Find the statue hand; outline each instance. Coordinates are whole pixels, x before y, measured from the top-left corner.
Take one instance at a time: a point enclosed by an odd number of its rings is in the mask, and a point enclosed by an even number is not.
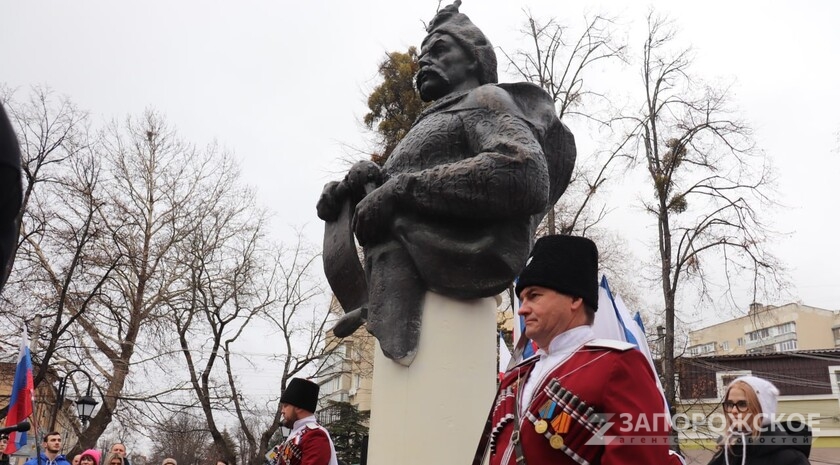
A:
[[[359,202],[369,192],[375,188],[380,186],[385,180],[385,175],[380,166],[369,160],[363,160],[354,164],[342,182],[347,190],[353,197],[355,202]]]
[[[390,233],[390,226],[396,206],[396,199],[390,189],[391,185],[387,183],[372,191],[357,204],[353,221],[353,229],[359,244],[363,246],[380,242]]]
[[[316,208],[318,217],[325,221],[334,221],[340,213],[344,202],[348,194],[346,187],[340,182],[335,181],[326,184],[318,201]]]
[[[345,201],[350,198],[354,205],[358,202],[370,191],[382,184],[385,179],[385,174],[380,167],[371,161],[366,160],[355,163],[343,180],[339,182],[331,182],[325,185],[316,207],[318,217],[325,221],[334,221],[340,213]]]

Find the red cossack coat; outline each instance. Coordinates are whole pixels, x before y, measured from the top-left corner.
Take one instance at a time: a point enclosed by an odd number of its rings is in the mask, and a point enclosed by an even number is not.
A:
[[[670,429],[665,412],[663,397],[656,384],[649,364],[642,353],[623,342],[596,340],[586,344],[567,360],[549,373],[538,387],[526,412],[519,416],[519,439],[527,464],[602,464],[609,465],[638,464],[654,465],[670,463],[668,440]],[[513,465],[517,462],[512,439],[515,428],[513,412],[519,393],[533,366],[533,359],[524,362],[504,375],[494,406],[491,434],[491,465]]]

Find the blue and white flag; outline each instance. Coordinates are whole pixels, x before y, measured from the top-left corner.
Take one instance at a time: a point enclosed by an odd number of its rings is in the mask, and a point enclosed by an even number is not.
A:
[[[637,348],[646,358],[654,375],[655,381],[662,395],[666,418],[670,418],[670,414],[663,388],[646,339],[641,317],[637,311],[633,317],[619,295],[614,295],[610,289],[606,276],[602,276],[599,288],[599,306],[592,328],[597,338],[618,340],[634,344]]]

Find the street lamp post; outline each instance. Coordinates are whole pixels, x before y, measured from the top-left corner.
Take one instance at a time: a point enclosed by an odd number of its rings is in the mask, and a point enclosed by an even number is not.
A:
[[[73,373],[79,372],[86,376],[88,380],[88,384],[86,394],[75,401],[77,413],[84,426],[92,416],[93,411],[98,403],[92,396],[92,378],[88,373],[81,369],[74,369],[69,372],[61,379],[59,383],[56,401],[53,410],[49,430],[54,432],[58,413],[65,399],[66,392],[68,381]]]
[[[657,331],[657,339],[656,339],[658,354],[661,359],[664,350],[663,345],[664,339],[666,335],[666,329],[664,325],[660,325],[656,327]]]

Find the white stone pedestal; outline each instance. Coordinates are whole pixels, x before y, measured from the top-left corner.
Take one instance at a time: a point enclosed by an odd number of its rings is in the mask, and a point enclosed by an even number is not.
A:
[[[418,354],[409,368],[385,358],[377,344],[375,351],[368,457],[368,465],[467,465],[471,463],[495,392],[496,369],[496,303],[493,297],[471,301],[457,301],[432,293],[426,294]]]

